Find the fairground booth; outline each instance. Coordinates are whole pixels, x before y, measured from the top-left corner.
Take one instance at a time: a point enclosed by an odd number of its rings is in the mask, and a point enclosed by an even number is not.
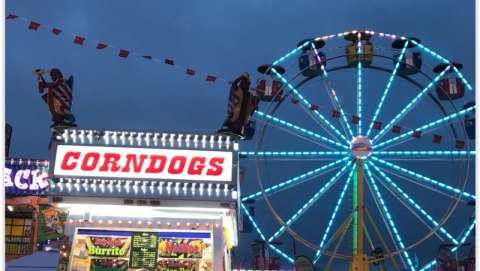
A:
[[[67,129],[54,134],[51,151],[52,156],[48,166],[50,179],[47,189],[42,192],[45,203],[50,204],[52,214],[50,226],[59,230],[65,237],[59,247],[60,252],[59,269],[75,271],[110,270],[230,270],[230,249],[238,243],[237,217],[238,197],[238,143],[232,138],[224,135],[190,134],[151,132]]]

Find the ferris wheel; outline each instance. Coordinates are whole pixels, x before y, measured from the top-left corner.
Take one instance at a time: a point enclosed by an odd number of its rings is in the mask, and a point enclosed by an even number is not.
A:
[[[240,152],[243,167],[251,174],[249,181],[253,189],[242,191],[241,206],[246,219],[272,252],[293,264],[297,254],[307,254],[314,264],[328,270],[336,266],[349,266],[350,270],[386,269],[407,270],[426,270],[437,265],[436,251],[438,247],[450,243],[449,252],[455,252],[466,242],[474,228],[473,208],[467,206],[474,204],[474,173],[475,103],[466,101],[469,96],[473,98],[473,89],[461,72],[462,64],[448,60],[427,47],[418,38],[362,30],[341,33],[303,40],[292,50],[269,65],[263,65],[258,68],[261,77],[257,82],[256,91],[261,104],[252,116],[256,123],[256,133],[250,144],[253,150]],[[302,246],[300,253],[277,244],[293,239]],[[431,261],[417,261],[429,257]],[[254,216],[251,206],[256,208]]]

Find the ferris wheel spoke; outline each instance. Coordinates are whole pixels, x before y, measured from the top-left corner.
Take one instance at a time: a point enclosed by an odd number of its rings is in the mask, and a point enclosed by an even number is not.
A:
[[[412,40],[412,42],[422,50],[433,57],[436,58],[446,64],[450,64],[450,61],[441,56],[422,44],[417,42],[417,41]],[[474,89],[473,88],[467,81],[461,72],[455,67],[453,67],[453,70],[462,81],[469,91],[471,91]]]
[[[350,172],[346,182],[338,199],[331,217],[327,225],[327,227],[323,235],[319,246],[320,250],[317,250],[317,251],[314,258],[313,264],[317,264],[315,263],[320,259],[321,255],[321,249],[323,249],[328,235],[331,228],[334,222],[339,209],[345,195],[353,176],[353,174],[356,168],[356,164],[354,164]]]
[[[403,108],[386,126],[382,129],[380,131],[373,139],[372,141],[374,142],[380,139],[394,124],[399,122],[412,108],[412,107],[418,103],[423,96],[427,94],[432,87],[438,82],[451,67],[449,66],[448,66],[425,87],[422,91]]]
[[[401,195],[401,197],[405,199],[402,203],[404,202],[414,208],[435,227],[439,227],[439,231],[448,239],[455,244],[458,244],[458,242],[449,232],[439,225],[439,223],[426,211],[417,203],[406,193],[389,177],[380,169],[373,163],[369,161],[368,163],[372,166],[374,170],[382,176],[384,181],[388,183],[397,193]],[[392,194],[394,194],[392,190]]]
[[[260,191],[244,197],[243,196],[242,201],[246,201],[252,199],[256,199],[262,197],[263,193],[267,194],[269,196],[278,192],[288,189],[305,181],[310,180],[325,174],[340,164],[350,159],[350,157],[346,157],[318,168],[307,172],[295,177],[283,182],[264,189],[264,192]]]
[[[331,85],[331,82],[328,77],[328,73],[324,65],[322,64],[321,65],[320,69],[321,68],[323,75],[323,84],[331,101],[334,108],[340,112],[342,121],[341,125],[346,135],[348,131],[348,133],[350,137],[354,136],[351,128],[338,98],[335,91]],[[313,42],[310,42],[311,46],[319,63],[322,63],[322,62],[317,50]]]
[[[386,156],[389,157],[400,157],[413,158],[417,157],[438,158],[447,157],[446,160],[460,158],[465,158],[471,156],[475,156],[477,151],[460,151],[438,150],[420,150],[418,151],[374,151],[373,154],[378,157]]]
[[[453,200],[457,200],[458,196],[453,195],[443,191],[438,188],[433,187],[428,183],[422,182],[417,180],[410,177],[405,176],[395,171],[390,170],[387,168],[381,168],[383,171],[400,179],[404,180],[433,192],[449,198]],[[463,203],[468,203],[468,201],[463,198],[458,199]]]
[[[475,221],[473,221],[465,232],[460,237],[460,244],[455,247],[454,246],[451,250],[451,252],[455,252],[459,248],[461,244],[465,244],[464,243],[470,234],[475,228]],[[420,271],[426,271],[432,268],[437,264],[436,260],[432,260],[419,270]]]
[[[379,208],[380,213],[382,217],[387,219],[383,222],[388,222],[387,229],[389,225],[391,229],[400,249],[404,250],[402,254],[407,262],[408,265],[412,271],[415,271],[415,269],[408,253],[405,249],[405,246],[401,238],[396,226],[383,198],[369,169],[368,164],[365,164],[365,167],[368,177],[366,182],[371,192],[375,202],[380,204],[381,208]],[[372,185],[373,191],[371,188]]]
[[[275,151],[262,151],[260,152],[240,152],[239,155],[240,158],[249,159],[275,160],[276,159],[290,159],[292,158],[300,160],[298,161],[310,160],[316,158],[335,158],[347,156],[348,152],[344,151],[279,151],[281,152]]]
[[[472,111],[475,110],[475,105],[457,112],[436,120],[423,125],[411,131],[402,134],[382,142],[373,146],[376,149],[380,148],[393,143],[399,140],[407,138],[412,139],[412,136],[416,130],[423,133],[427,133],[433,129],[440,126],[451,123],[451,121]]]
[[[285,253],[284,252],[268,242],[267,241],[265,236],[261,230],[256,223],[246,207],[243,203],[241,203],[241,207],[247,216],[248,220],[250,221],[262,240],[268,243],[268,246],[273,250],[279,255],[288,261],[293,264],[294,263],[294,259],[290,257]]]
[[[406,41],[404,46],[398,58],[393,71],[392,72],[384,91],[376,110],[375,111],[374,116],[371,122],[367,131],[366,136],[367,137],[369,136],[372,130],[374,123],[377,119],[382,108],[386,98],[391,88],[393,82],[396,76],[398,69],[403,58],[405,54],[409,41]]]
[[[279,73],[272,66],[272,70],[276,77],[284,83],[287,87],[292,95],[301,102],[303,109],[311,113],[308,113],[320,122],[322,128],[328,132],[332,131],[338,136],[346,143],[349,144],[349,142],[341,132],[336,128],[320,113],[316,110],[310,110],[312,105],[298,90]]]
[[[475,196],[466,192],[460,190],[442,182],[433,179],[418,173],[399,166],[390,162],[384,160],[376,157],[370,157],[375,161],[394,170],[403,174],[406,174],[420,181],[435,185],[436,186],[447,192],[452,193],[458,196],[460,196],[469,200],[475,200],[476,198]]]
[[[267,241],[270,242],[281,235],[286,231],[288,227],[301,217],[311,206],[333,186],[344,173],[347,168],[353,163],[350,160],[346,165],[341,168],[332,178],[314,194],[312,198],[311,198],[285,222],[285,224],[280,227]]]
[[[357,115],[359,119],[357,127],[357,135],[361,135],[362,133],[362,61],[359,59],[357,66]],[[360,40],[361,40],[361,34],[359,31],[358,36],[358,50],[357,55],[360,56],[362,55],[362,44]]]
[[[282,128],[295,134],[303,138],[305,137],[313,140],[319,143],[327,143],[332,146],[339,147],[344,149],[348,149],[348,146],[335,141],[298,126],[291,123],[270,115],[259,111],[254,111],[254,115],[257,120],[263,121],[271,124],[277,127]]]

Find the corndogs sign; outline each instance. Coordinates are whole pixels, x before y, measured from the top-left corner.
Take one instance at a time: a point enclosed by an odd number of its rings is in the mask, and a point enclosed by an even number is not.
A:
[[[88,178],[111,179],[148,180],[164,180],[201,182],[229,183],[235,180],[234,167],[236,160],[232,148],[227,148],[217,136],[213,144],[206,140],[202,144],[200,140],[194,143],[191,137],[191,144],[179,141],[183,138],[177,137],[174,141],[168,140],[159,140],[157,144],[149,144],[148,148],[141,143],[146,139],[135,140],[136,144],[132,146],[118,145],[122,146],[109,146],[101,142],[89,144],[64,144],[64,142],[57,142],[55,149],[54,164],[51,168],[53,176],[57,178]],[[186,144],[191,147],[186,148]]]

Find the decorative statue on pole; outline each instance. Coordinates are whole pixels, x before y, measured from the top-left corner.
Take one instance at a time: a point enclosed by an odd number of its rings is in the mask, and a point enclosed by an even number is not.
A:
[[[248,73],[244,72],[241,76],[234,80],[231,85],[229,97],[228,104],[227,116],[221,128],[218,132],[228,134],[233,134],[244,138],[244,131],[249,119],[252,112],[252,101],[251,103],[252,96],[249,91],[251,82],[250,82]]]
[[[71,75],[68,80],[65,80],[61,71],[57,68],[52,68],[49,72],[52,82],[47,82],[44,77],[45,71],[41,69],[35,69],[33,73],[37,76],[39,91],[43,100],[44,100],[47,105],[52,117],[52,125],[49,127],[55,130],[61,128],[76,127],[75,120],[71,110],[73,99],[73,95],[72,91],[73,87],[73,78]]]

